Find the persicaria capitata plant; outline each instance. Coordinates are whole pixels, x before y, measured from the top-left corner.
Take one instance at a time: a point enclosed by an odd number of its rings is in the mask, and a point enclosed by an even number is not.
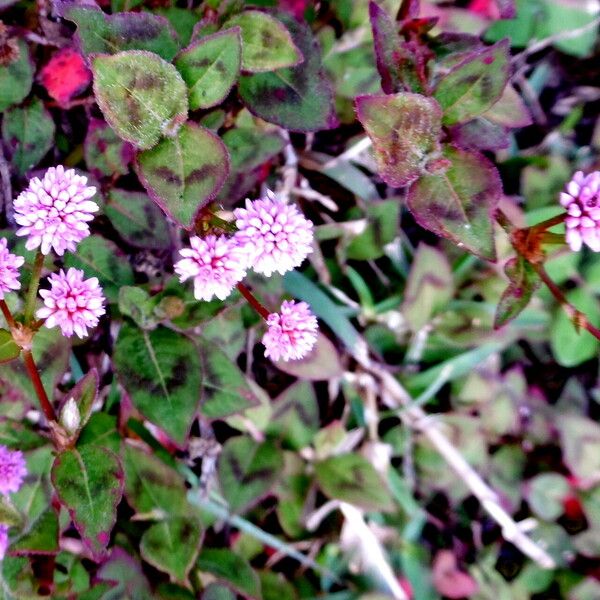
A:
[[[598,9],[591,4],[557,0],[358,0],[352,1],[246,0],[0,0],[0,597],[78,599],[391,598],[402,600],[449,598],[600,598],[598,534],[600,527],[599,351],[600,345],[600,133],[597,89]]]

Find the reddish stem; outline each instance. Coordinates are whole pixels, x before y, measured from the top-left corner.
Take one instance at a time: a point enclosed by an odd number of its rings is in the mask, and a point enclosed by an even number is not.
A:
[[[13,329],[16,325],[14,318],[6,302],[2,299],[0,302],[0,308],[10,329]]]
[[[540,223],[533,226],[532,229],[533,229],[539,232],[544,231],[563,222],[566,216],[566,213],[562,213],[558,215]]]
[[[563,309],[578,329],[580,327],[586,330],[600,341],[600,330],[591,324],[585,315],[568,302],[561,290],[558,287],[550,278],[541,264],[532,264],[535,270],[555,298],[561,305]]]
[[[263,319],[267,320],[270,313],[257,299],[244,284],[238,282],[237,288],[244,297],[252,307]]]
[[[22,354],[26,368],[40,402],[41,407],[48,421],[56,421],[56,415],[47,395],[40,377],[39,372],[30,350],[23,350]]]

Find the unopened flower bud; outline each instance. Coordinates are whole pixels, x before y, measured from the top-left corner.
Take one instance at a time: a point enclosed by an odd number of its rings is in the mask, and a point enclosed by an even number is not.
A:
[[[76,402],[73,398],[69,398],[62,409],[60,416],[60,423],[69,435],[73,435],[78,429],[81,423],[81,416]]]

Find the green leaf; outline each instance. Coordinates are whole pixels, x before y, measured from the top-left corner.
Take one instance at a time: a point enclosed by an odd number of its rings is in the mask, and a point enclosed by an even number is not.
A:
[[[445,254],[433,247],[420,243],[415,254],[404,293],[404,299],[401,310],[413,332],[417,332],[439,311],[446,308],[454,293],[453,278],[450,265]]]
[[[237,592],[243,595],[253,598],[261,598],[260,586],[260,582],[257,575],[246,560],[227,549],[203,548],[197,562],[197,568],[201,571],[210,573],[215,576],[217,580],[225,583],[232,587]],[[215,597],[220,600],[224,597],[220,594]],[[211,599],[215,598],[212,594]]]
[[[175,67],[151,52],[133,50],[118,53],[112,56],[100,54],[91,56],[91,64],[94,77],[94,93],[99,106],[107,122],[123,139],[130,142],[141,149],[149,149],[156,145],[163,135],[175,135],[181,124],[186,121],[188,108],[187,89],[183,80]]]
[[[166,218],[157,205],[145,194],[141,192],[134,192],[113,188],[110,192],[105,208],[105,212],[115,228],[126,242],[137,247],[164,250],[170,248],[171,242]]]
[[[55,126],[50,113],[45,109],[41,100],[36,98],[29,104],[22,107],[15,107],[5,112],[2,124],[2,137],[6,146],[11,152],[11,162],[19,175],[23,175],[30,169],[37,165],[53,145]]]
[[[315,464],[315,473],[317,481],[323,492],[329,497],[347,502],[368,510],[379,510],[388,511],[393,510],[394,506],[390,493],[371,463],[361,456],[356,454],[343,454],[328,458]]]
[[[278,20],[268,14],[255,10],[247,10],[227,20],[225,27],[232,27],[237,26],[241,29],[242,51],[242,70],[252,72],[260,72],[273,71],[277,69],[296,66],[304,60],[302,54],[295,44],[286,27]]]
[[[321,332],[319,332],[316,343],[311,352],[301,359],[290,361],[279,360],[273,362],[278,369],[300,379],[312,381],[321,381],[337,377],[343,370],[343,366],[337,349],[331,341]]]
[[[335,114],[331,89],[322,68],[320,48],[307,24],[298,22],[290,15],[277,12],[277,16],[289,30],[293,40],[305,59],[302,63],[295,67],[282,69],[267,73],[258,73],[241,77],[238,87],[241,99],[252,112],[261,118],[293,131],[315,131],[334,128],[337,124],[337,118]]]
[[[571,318],[558,306],[553,316],[550,333],[550,342],[553,354],[559,364],[565,367],[573,367],[597,356],[600,345],[597,339],[584,329],[577,330]],[[576,288],[566,293],[566,298],[575,308],[583,313],[595,327],[600,327],[600,312],[597,299],[581,288]]]
[[[122,315],[131,318],[140,328],[151,330],[157,325],[157,320],[153,314],[153,310],[156,303],[155,299],[148,294],[143,288],[134,286],[125,286],[121,288],[119,295],[119,310]]]
[[[57,455],[52,468],[52,481],[60,501],[67,509],[84,543],[90,550],[95,560],[102,557],[110,540],[110,535],[116,520],[116,508],[121,499],[123,491],[123,471],[118,457],[107,449],[91,445],[87,445],[77,449],[67,450]]]
[[[581,484],[585,487],[587,479],[592,483],[600,470],[600,424],[586,417],[575,414],[563,414],[556,424],[559,432],[564,461],[573,475],[581,480]]]
[[[90,444],[106,448],[117,454],[119,453],[121,437],[117,428],[117,418],[104,412],[97,412],[92,414],[87,424],[82,431],[77,442],[78,447]]]
[[[239,27],[234,27],[200,39],[179,53],[175,60],[175,64],[189,88],[190,100],[190,108],[194,110],[202,108],[208,108],[219,104],[226,98],[239,76],[241,64],[241,40]]]
[[[129,172],[129,165],[134,157],[134,148],[128,143],[121,139],[107,123],[100,119],[90,118],[87,132],[84,142],[84,153],[87,169],[97,177],[106,176],[111,177],[116,174],[125,175]]]
[[[84,54],[88,55],[94,53],[114,54],[121,51],[134,50],[145,50],[156,54],[168,61],[172,59],[179,49],[176,35],[169,22],[166,18],[147,12],[126,12],[106,15],[102,10],[74,4],[68,7],[64,12],[64,17],[77,24],[76,38]]]
[[[11,545],[11,554],[19,556],[57,554],[59,550],[58,540],[59,536],[59,525],[57,513],[53,508],[48,508],[37,520],[34,527],[27,533],[19,538],[16,542]]]
[[[394,187],[405,186],[418,178],[422,173],[426,172],[427,164],[431,158],[439,153],[439,139],[441,135],[441,109],[435,100],[418,94],[408,93],[400,93],[391,95],[380,95],[358,96],[355,101],[358,118],[372,141],[378,171],[385,182]]]
[[[408,195],[408,206],[418,223],[423,227],[441,236],[449,239],[461,247],[483,258],[495,260],[495,250],[493,224],[493,212],[502,193],[501,183],[497,170],[484,156],[446,145],[442,154],[452,165],[443,173],[423,176],[410,187]]]
[[[24,40],[18,39],[18,57],[7,65],[0,65],[0,112],[4,111],[11,106],[20,103],[29,93],[32,87],[34,70],[33,65],[30,58],[28,46]]]
[[[499,328],[511,321],[521,313],[529,303],[534,292],[541,284],[539,277],[529,262],[520,257],[516,257],[509,260],[506,264],[504,269],[506,274],[509,279],[509,285],[503,293],[500,299],[496,312],[494,322],[494,327]]]
[[[7,497],[3,496],[0,499],[0,523],[11,527],[16,526],[21,526],[23,521],[23,517],[17,509]]]
[[[345,250],[346,256],[354,260],[374,260],[384,256],[384,246],[393,241],[397,234],[399,221],[400,203],[397,198],[388,200],[370,203],[366,206],[367,226],[363,232],[352,239]]]
[[[259,573],[262,596],[263,600],[297,600],[298,596],[295,587],[284,577],[282,573],[277,573],[273,571],[266,570]],[[375,600],[373,597],[371,600]]]
[[[163,430],[179,444],[183,444],[187,438],[192,422],[196,415],[198,408],[201,380],[200,370],[201,366],[197,348],[190,339],[183,335],[161,326],[150,332],[141,330],[126,322],[122,327],[115,345],[114,364],[116,372],[136,408],[147,418]]]
[[[240,413],[251,407],[258,405],[258,400],[249,385],[244,375],[235,362],[231,360],[223,350],[210,341],[203,341],[201,345],[202,377],[202,389],[201,412],[202,416],[211,419],[222,418],[233,414]]]
[[[32,430],[32,426],[28,421],[14,420],[6,418],[0,418],[0,444],[4,445],[11,449],[16,449],[24,452],[30,450],[40,447],[46,443],[45,439]]]
[[[21,349],[14,341],[11,333],[4,329],[0,329],[0,363],[10,362],[19,356]]]
[[[140,180],[153,200],[173,219],[183,227],[192,228],[197,212],[215,197],[222,185],[229,171],[229,158],[226,148],[218,136],[209,130],[189,122],[182,127],[174,137],[163,140],[154,148],[138,155],[138,173]]]
[[[203,591],[201,599],[204,600],[234,600],[238,597],[227,586],[214,583],[210,583]]]
[[[274,404],[274,410],[267,430],[270,436],[279,438],[289,447],[298,450],[307,446],[312,442],[314,435],[319,429],[319,409],[313,385],[307,382],[297,382],[280,394]]]
[[[40,373],[44,387],[49,397],[53,396],[55,386],[67,369],[70,346],[69,342],[58,329],[41,328],[34,337],[32,351],[33,357]],[[4,364],[0,364],[0,379],[7,381],[11,388],[18,390],[26,400],[28,404],[32,403],[36,397],[35,391],[22,361],[14,361]]]
[[[239,127],[228,130],[224,135],[222,139],[228,149],[231,159],[231,171],[219,193],[218,200],[229,206],[238,199],[243,197],[259,182],[263,165],[281,152],[285,144],[284,140],[278,133],[271,131],[264,131],[257,128],[245,127]]]
[[[189,506],[187,502],[184,480],[178,473],[155,456],[129,443],[124,443],[123,448],[123,463],[125,474],[125,495],[128,502],[138,515],[151,515],[158,511],[171,516],[184,516],[189,513]]]
[[[219,483],[224,497],[227,501],[232,512],[244,512],[257,503],[268,493],[274,484],[283,466],[281,453],[270,441],[259,444],[247,437],[240,436],[229,439],[224,446],[218,462]]]
[[[570,484],[564,476],[557,473],[550,473],[540,473],[526,483],[526,492],[525,497],[533,513],[540,518],[549,521],[553,521],[560,517],[564,511],[564,501],[571,493]]]
[[[201,381],[200,370],[201,366],[197,348],[188,337],[164,327],[159,327],[152,331],[144,331],[126,322],[121,329],[115,347],[114,360],[115,370],[134,405],[143,415],[164,431],[179,444],[184,444],[198,409]]]
[[[115,546],[112,550],[110,556],[102,565],[98,571],[98,579],[110,583],[112,588],[101,600],[148,600],[153,597],[149,584],[144,574],[140,563],[119,546]]]
[[[65,266],[78,268],[83,270],[87,278],[94,277],[98,278],[103,289],[105,295],[110,302],[117,302],[120,286],[130,285],[134,283],[133,271],[123,254],[114,243],[99,235],[91,235],[83,240],[78,246],[77,253],[70,253],[65,258]]]
[[[465,122],[486,112],[501,97],[510,75],[510,57],[508,40],[503,40],[493,46],[471,53],[440,80],[433,95],[444,111],[443,123],[447,125]]]
[[[202,530],[199,523],[195,520],[190,518],[179,517],[166,520],[155,524],[145,531],[140,542],[140,552],[145,561],[161,571],[168,573],[172,581],[186,585],[189,572],[194,564],[200,548]]]

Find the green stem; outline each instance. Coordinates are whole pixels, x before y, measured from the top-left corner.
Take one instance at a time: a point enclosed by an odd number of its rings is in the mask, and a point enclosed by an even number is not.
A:
[[[24,316],[25,325],[30,324],[33,319],[34,315],[37,296],[44,260],[45,257],[40,250],[37,251],[31,275],[31,278],[26,300]]]

